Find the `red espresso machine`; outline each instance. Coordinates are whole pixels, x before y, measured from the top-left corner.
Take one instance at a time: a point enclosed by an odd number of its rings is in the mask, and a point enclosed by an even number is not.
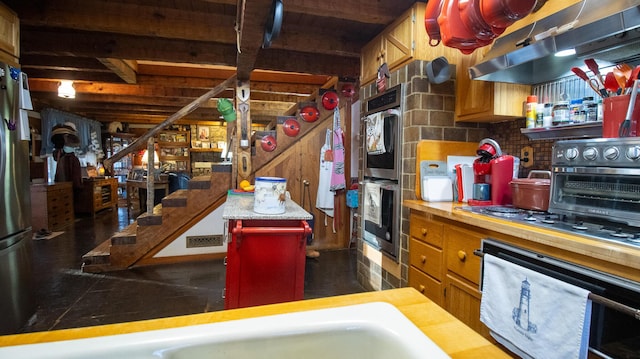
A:
[[[468,201],[469,205],[474,206],[499,205],[508,205],[512,204],[512,197],[510,183],[513,179],[514,161],[514,157],[509,155],[503,155],[499,145],[495,140],[489,139],[483,139],[479,144],[477,151],[478,158],[473,162],[474,179],[472,199]]]

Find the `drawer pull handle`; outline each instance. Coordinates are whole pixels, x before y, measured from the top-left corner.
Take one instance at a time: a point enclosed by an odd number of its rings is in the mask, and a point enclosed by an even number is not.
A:
[[[421,228],[421,233],[424,237],[427,233],[427,229],[425,228]]]
[[[426,289],[424,285],[419,285],[419,289],[420,293],[424,293],[425,289]]]
[[[422,255],[421,257],[421,261],[423,264],[426,263],[426,258],[427,260],[426,256]]]
[[[459,250],[457,253],[459,260],[463,262],[465,261],[467,256],[465,252],[463,250]]]

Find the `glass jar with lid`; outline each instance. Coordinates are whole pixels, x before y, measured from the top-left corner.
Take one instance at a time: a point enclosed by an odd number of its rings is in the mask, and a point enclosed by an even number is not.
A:
[[[552,122],[553,126],[563,125],[569,123],[569,115],[570,111],[569,106],[569,101],[557,101],[553,107],[552,112]]]
[[[598,108],[598,104],[595,102],[593,97],[586,97],[584,98],[583,99],[583,105],[585,113],[585,122],[591,122],[598,121],[598,114],[597,116]]]
[[[583,107],[583,99],[575,99],[570,101],[570,105],[569,106],[570,110],[569,117],[569,123],[581,123],[585,122],[585,118],[584,120],[585,115]]]

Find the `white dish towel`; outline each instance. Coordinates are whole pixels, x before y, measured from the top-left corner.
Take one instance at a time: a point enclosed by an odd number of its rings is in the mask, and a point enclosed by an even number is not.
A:
[[[523,358],[566,359],[587,357],[591,311],[591,302],[588,298],[589,291],[485,253],[483,261],[483,282],[480,318],[489,328],[493,337],[499,342]]]
[[[381,219],[382,213],[381,206],[382,202],[381,193],[382,189],[380,183],[365,183],[364,194],[363,203],[364,201],[364,212],[365,220],[369,221],[375,224],[379,227],[381,226]]]
[[[367,153],[374,155],[385,153],[386,150],[384,142],[384,116],[380,113],[374,113],[376,114],[369,115],[366,120],[366,135]]]

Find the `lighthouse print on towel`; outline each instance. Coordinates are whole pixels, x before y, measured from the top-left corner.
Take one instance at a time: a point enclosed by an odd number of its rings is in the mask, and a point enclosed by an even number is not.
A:
[[[520,294],[520,298],[518,307],[514,307],[512,313],[512,318],[517,326],[527,332],[532,333],[537,333],[537,327],[534,323],[530,322],[529,312],[531,295],[530,284],[526,277],[522,282]]]

